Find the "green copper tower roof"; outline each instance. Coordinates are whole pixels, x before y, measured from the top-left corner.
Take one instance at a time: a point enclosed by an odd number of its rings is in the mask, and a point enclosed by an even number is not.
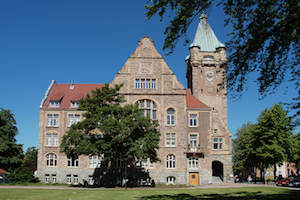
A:
[[[193,43],[189,46],[192,47],[199,47],[201,52],[215,52],[217,48],[224,47],[225,47],[225,45],[219,41],[215,34],[210,26],[207,21],[207,14],[206,16],[203,12],[200,17],[200,21],[195,35]]]

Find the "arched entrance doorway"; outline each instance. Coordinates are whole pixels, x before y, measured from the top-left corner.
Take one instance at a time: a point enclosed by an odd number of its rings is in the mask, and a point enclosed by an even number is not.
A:
[[[213,161],[212,164],[212,170],[213,182],[218,182],[216,181],[221,179],[222,182],[223,180],[223,164],[219,161]],[[218,177],[220,178],[217,178]]]

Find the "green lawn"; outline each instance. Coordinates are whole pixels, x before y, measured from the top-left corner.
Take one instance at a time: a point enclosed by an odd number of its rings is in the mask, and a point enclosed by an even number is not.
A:
[[[288,200],[299,199],[300,195],[300,191],[295,191],[278,188],[265,188],[224,188],[220,189],[216,188],[210,189],[132,189],[126,190],[103,189],[81,190],[69,190],[59,189],[55,190],[51,189],[0,189],[0,200],[39,200],[43,199],[47,200],[51,199],[58,200],[68,200],[101,199],[117,199],[124,200],[128,199],[139,200],[167,200],[171,199],[180,200],[198,200],[202,199],[209,200],[232,200],[230,199],[247,200],[254,199],[258,200],[273,199]]]

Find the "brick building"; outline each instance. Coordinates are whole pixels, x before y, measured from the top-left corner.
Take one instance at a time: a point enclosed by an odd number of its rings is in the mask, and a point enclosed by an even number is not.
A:
[[[136,170],[129,168],[129,176],[139,177],[139,182],[152,180],[157,183],[195,185],[212,183],[214,177],[218,177],[224,182],[233,182],[231,151],[231,135],[227,126],[227,104],[226,89],[220,90],[218,85],[222,80],[222,70],[220,66],[226,59],[226,48],[217,38],[207,21],[207,16],[202,13],[194,41],[190,46],[190,55],[186,57],[186,73],[189,88],[184,88],[162,57],[157,51],[152,40],[148,37],[143,37],[134,51],[110,84],[124,84],[119,93],[124,95],[127,102],[138,103],[152,119],[158,120],[161,135],[159,143],[160,148],[157,153],[162,162],[152,163],[149,160],[135,165]],[[105,166],[101,164],[101,155],[80,156],[77,160],[68,159],[65,155],[59,152],[61,138],[72,124],[82,120],[82,111],[77,111],[78,101],[93,89],[101,88],[104,84],[60,84],[52,81],[40,106],[39,136],[38,169],[37,175],[42,182],[57,182],[73,184],[83,183],[91,184],[95,181],[100,182],[105,180]],[[113,174],[114,185],[122,183],[124,176],[124,161],[118,157],[112,165],[114,169]]]

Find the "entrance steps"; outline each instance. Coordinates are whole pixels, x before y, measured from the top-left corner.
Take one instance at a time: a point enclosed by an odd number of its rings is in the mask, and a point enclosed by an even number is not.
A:
[[[212,183],[223,183],[222,179],[218,176],[212,176]]]

